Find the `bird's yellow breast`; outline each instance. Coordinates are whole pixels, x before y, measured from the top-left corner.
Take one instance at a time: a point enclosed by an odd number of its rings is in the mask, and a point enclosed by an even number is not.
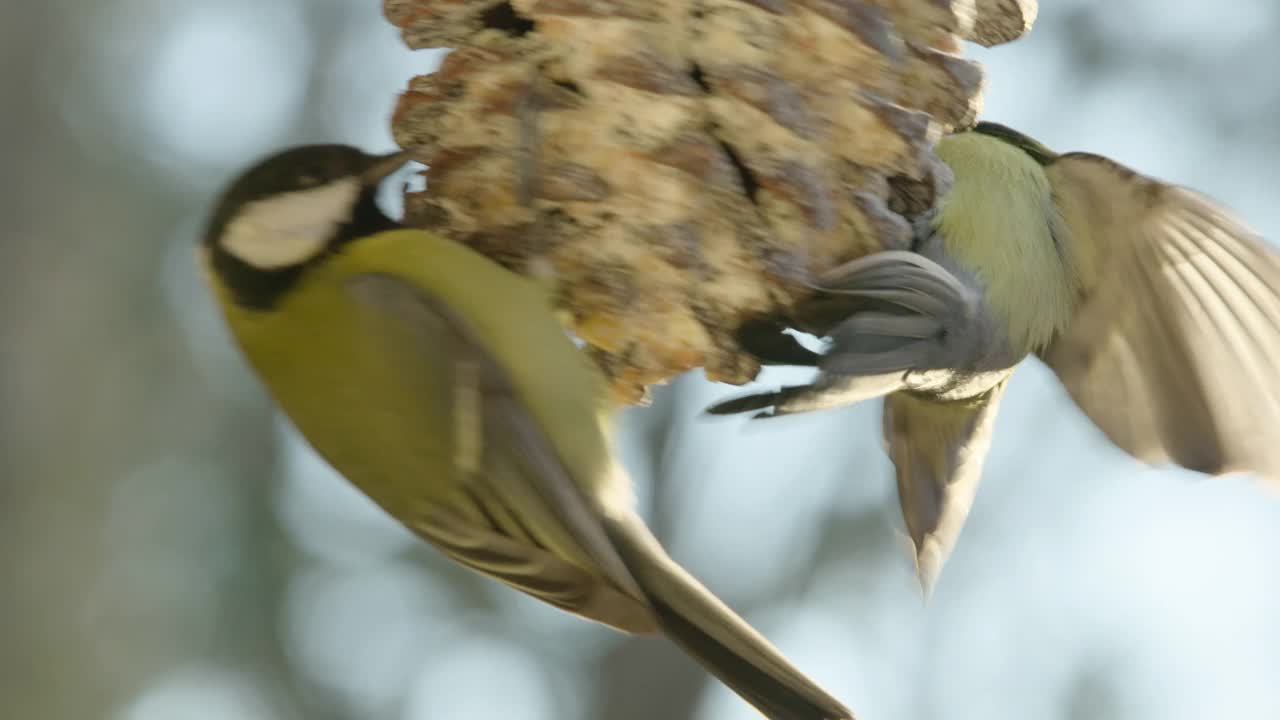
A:
[[[1052,189],[1043,167],[1022,150],[996,138],[970,132],[944,138],[937,145],[938,156],[952,168],[956,180],[942,201],[933,227],[941,234],[948,253],[976,274],[985,285],[988,303],[1007,320],[1010,340],[1016,348],[1030,352],[1043,348],[1068,322],[1076,293],[1074,273],[1056,243],[1069,243],[1065,226],[1053,202]]]
[[[441,395],[450,392],[447,348],[423,348],[411,340],[412,329],[405,329],[402,346],[384,323],[370,321],[370,309],[353,301],[346,282],[362,272],[394,275],[448,306],[506,374],[517,396],[577,481],[586,485],[609,481],[607,439],[601,427],[601,380],[555,320],[542,289],[462,246],[418,230],[400,230],[357,239],[330,258],[309,269],[272,310],[262,311],[237,306],[219,282],[214,284],[231,329],[250,362],[280,406],[327,461],[393,514],[401,514],[407,502],[429,501],[432,489],[445,490],[446,483],[431,484],[425,476],[450,472],[457,456],[455,421]]]

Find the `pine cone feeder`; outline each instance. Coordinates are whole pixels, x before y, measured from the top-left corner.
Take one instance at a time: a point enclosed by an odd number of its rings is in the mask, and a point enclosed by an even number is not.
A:
[[[811,275],[867,253],[910,245],[909,217],[931,206],[950,176],[931,151],[940,134],[973,122],[980,104],[982,68],[958,55],[962,38],[988,45],[1015,39],[1028,29],[1036,11],[1031,0],[459,0],[385,0],[386,14],[412,48],[453,47],[437,72],[414,79],[401,97],[392,122],[396,141],[428,165],[426,190],[406,195],[406,221],[467,244],[521,274],[553,274],[559,309],[609,379],[618,402],[642,402],[647,387],[699,366],[711,379],[740,385],[753,379],[760,367],[733,339],[738,326],[751,318],[785,309],[804,297]]]

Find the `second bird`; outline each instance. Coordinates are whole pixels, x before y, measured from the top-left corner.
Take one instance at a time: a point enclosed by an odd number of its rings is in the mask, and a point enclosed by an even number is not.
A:
[[[1151,464],[1170,462],[1212,475],[1247,470],[1280,481],[1280,376],[1273,365],[1280,356],[1280,255],[1232,215],[1200,194],[1145,177],[1097,154],[1058,154],[1010,128],[986,122],[940,141],[936,153],[954,172],[954,185],[919,226],[914,251],[885,251],[839,266],[816,279],[817,294],[789,315],[750,323],[739,332],[743,345],[771,364],[816,365],[820,371],[814,383],[727,400],[709,409],[713,415],[754,411],[773,416],[837,406],[883,396],[885,442],[896,468],[900,503],[926,591],[931,587],[957,538],[975,495],[1001,395],[1014,368],[1031,354],[1048,364],[1080,407],[1118,447]],[[830,339],[825,353],[812,353],[782,331],[788,327]]]

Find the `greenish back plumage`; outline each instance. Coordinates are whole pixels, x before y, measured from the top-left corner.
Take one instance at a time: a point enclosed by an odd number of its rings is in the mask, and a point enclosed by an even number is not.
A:
[[[1053,203],[1050,182],[1040,163],[1031,155],[1001,139],[985,134],[969,132],[943,138],[937,145],[937,155],[953,169],[956,181],[941,203],[933,228],[941,233],[948,253],[976,274],[986,286],[987,298],[994,310],[1006,317],[1010,342],[1029,353],[1043,348],[1069,321],[1076,292],[1076,279],[1057,243],[1066,241],[1066,229]]]

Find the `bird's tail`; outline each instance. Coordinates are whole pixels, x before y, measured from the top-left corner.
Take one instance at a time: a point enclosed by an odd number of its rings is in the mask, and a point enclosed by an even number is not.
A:
[[[960,533],[976,493],[983,463],[988,452],[996,412],[1004,386],[1003,382],[977,398],[947,402],[900,392],[887,396],[884,408],[884,435],[889,454],[895,466],[901,511],[915,549],[918,580],[927,599]]]
[[[609,525],[612,539],[624,562],[651,604],[665,635],[676,642],[710,672],[771,720],[852,720],[853,715],[846,707],[792,665],[772,644],[670,558],[638,517],[616,519]]]

